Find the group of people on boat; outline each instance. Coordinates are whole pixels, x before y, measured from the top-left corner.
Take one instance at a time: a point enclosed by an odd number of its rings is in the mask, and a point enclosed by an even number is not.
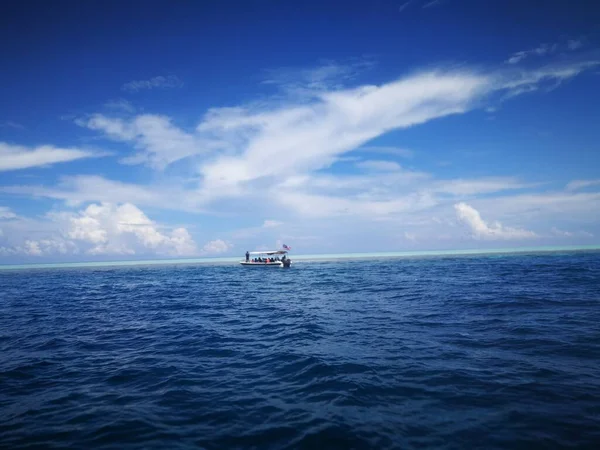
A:
[[[285,256],[284,254],[282,258],[278,257],[270,257],[263,258],[261,257],[251,259],[253,263],[269,263],[280,262],[285,262],[286,258],[286,254]],[[245,257],[246,255],[246,262],[250,262],[250,255],[248,251],[247,251]]]

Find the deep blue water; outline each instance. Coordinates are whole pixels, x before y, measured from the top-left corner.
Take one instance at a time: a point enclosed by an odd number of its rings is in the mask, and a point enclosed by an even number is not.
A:
[[[291,270],[201,265],[2,271],[0,277],[0,447],[5,448],[298,448],[453,448],[600,448],[600,252],[533,255],[483,256],[297,263]]]

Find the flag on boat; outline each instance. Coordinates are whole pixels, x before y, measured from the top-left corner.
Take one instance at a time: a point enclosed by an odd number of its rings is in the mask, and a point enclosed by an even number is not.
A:
[[[291,247],[290,247],[285,244],[283,244],[283,248],[286,250],[291,250]]]

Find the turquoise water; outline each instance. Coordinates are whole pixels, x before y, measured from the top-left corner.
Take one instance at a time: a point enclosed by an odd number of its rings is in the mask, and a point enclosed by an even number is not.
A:
[[[295,261],[310,260],[329,260],[375,258],[394,258],[428,256],[449,256],[472,255],[500,254],[547,252],[600,250],[600,245],[590,245],[586,246],[557,246],[490,249],[437,250],[421,251],[389,252],[353,253],[298,255],[291,253],[290,258]],[[32,269],[37,268],[66,268],[89,267],[134,266],[177,264],[215,264],[234,263],[243,259],[243,255],[239,257],[200,258],[176,259],[133,260],[125,261],[103,261],[55,263],[0,265],[0,270]]]

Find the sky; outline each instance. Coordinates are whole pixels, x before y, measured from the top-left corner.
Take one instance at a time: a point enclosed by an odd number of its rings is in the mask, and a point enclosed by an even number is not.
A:
[[[302,254],[530,247],[557,245],[598,245],[600,237],[600,3],[590,0],[515,0],[231,1],[21,1],[0,3],[0,264],[230,256],[287,245]]]

